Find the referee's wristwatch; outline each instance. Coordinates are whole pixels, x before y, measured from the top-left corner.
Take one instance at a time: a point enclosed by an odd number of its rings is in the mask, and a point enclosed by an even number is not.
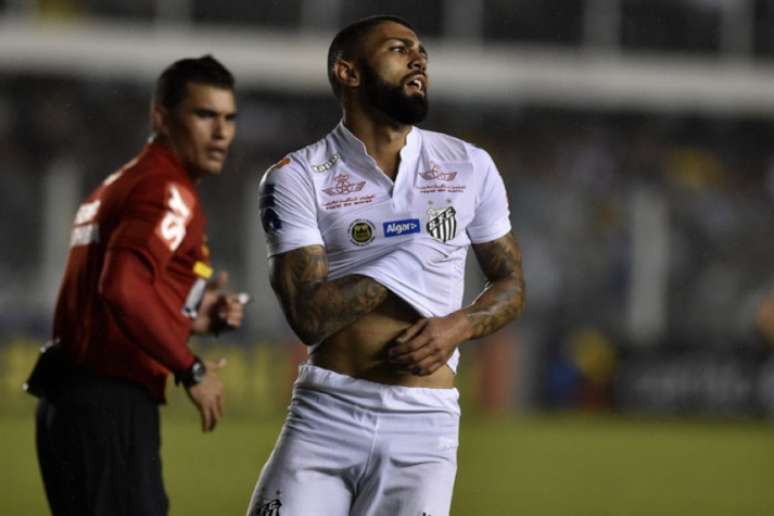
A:
[[[207,371],[205,364],[197,357],[195,357],[195,361],[189,369],[181,373],[175,374],[175,381],[176,385],[182,385],[187,388],[197,385],[203,381]]]

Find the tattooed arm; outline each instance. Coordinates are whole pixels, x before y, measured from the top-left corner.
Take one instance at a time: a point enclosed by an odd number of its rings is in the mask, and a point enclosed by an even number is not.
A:
[[[511,233],[497,240],[482,244],[473,245],[474,252],[488,282],[484,290],[471,305],[462,310],[471,326],[468,339],[479,338],[493,333],[518,316],[522,311],[524,304],[525,285],[523,276],[521,249]]]
[[[523,309],[525,288],[523,276],[521,251],[514,236],[510,233],[498,239],[487,243],[472,245],[479,263],[488,281],[484,290],[471,305],[443,317],[422,319],[406,330],[397,340],[389,352],[390,360],[395,366],[417,375],[429,375],[446,363],[457,345],[463,341],[490,335],[518,316]]]
[[[317,245],[304,247],[269,258],[270,281],[291,327],[306,345],[317,343],[352,323],[362,316],[372,311],[384,301],[388,294],[387,289],[372,279],[364,276],[350,275],[333,280],[327,280],[328,272],[328,260],[324,247]]]

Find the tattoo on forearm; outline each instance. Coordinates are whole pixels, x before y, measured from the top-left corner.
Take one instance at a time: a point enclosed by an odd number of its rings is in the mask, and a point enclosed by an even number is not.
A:
[[[347,276],[331,281],[327,281],[328,269],[327,255],[322,247],[315,246],[299,249],[270,259],[270,272],[272,286],[277,294],[288,322],[304,343],[311,344],[321,340],[352,323],[360,317],[370,312],[383,302],[388,293],[384,287],[370,278],[363,276]]]
[[[522,268],[522,256],[521,251],[514,237],[509,234],[497,240],[485,244],[473,245],[479,263],[488,281],[487,286],[472,305],[467,310],[467,316],[472,325],[473,334],[472,338],[482,337],[491,334],[518,316],[524,305],[525,286]]]

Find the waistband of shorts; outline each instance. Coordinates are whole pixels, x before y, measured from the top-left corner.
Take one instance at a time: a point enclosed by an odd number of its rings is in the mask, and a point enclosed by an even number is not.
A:
[[[388,385],[355,378],[310,364],[301,364],[294,386],[295,389],[319,390],[342,400],[367,409],[397,412],[417,412],[440,411],[460,415],[459,394],[457,388],[431,388]]]

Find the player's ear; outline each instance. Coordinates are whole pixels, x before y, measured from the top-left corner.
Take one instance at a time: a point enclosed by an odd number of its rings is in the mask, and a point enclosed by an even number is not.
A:
[[[159,103],[153,103],[151,109],[151,118],[154,132],[160,135],[169,136],[169,111]]]
[[[335,62],[334,71],[336,78],[342,86],[353,88],[360,86],[360,75],[359,71],[352,61],[340,59]]]

